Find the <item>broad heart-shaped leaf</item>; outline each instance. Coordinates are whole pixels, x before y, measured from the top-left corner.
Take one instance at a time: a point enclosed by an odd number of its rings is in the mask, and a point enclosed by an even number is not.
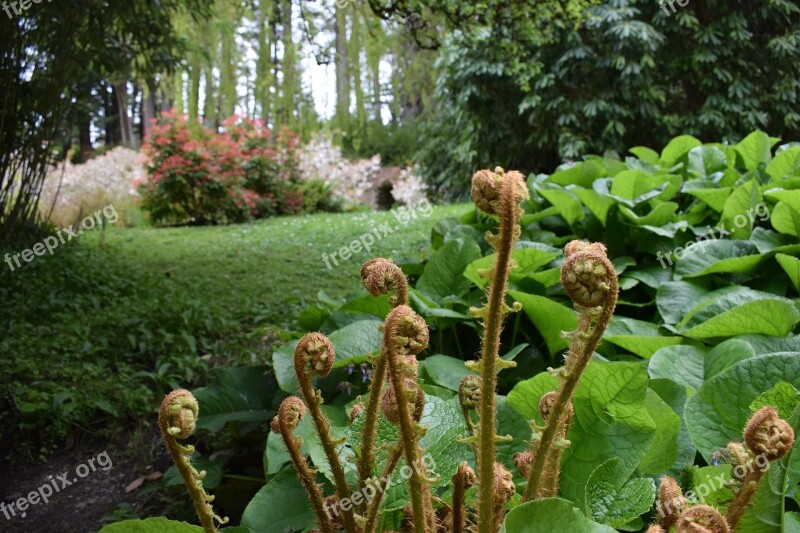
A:
[[[776,181],[782,178],[797,174],[800,169],[800,147],[794,147],[778,153],[766,167],[766,172],[772,179]]]
[[[697,339],[731,337],[744,334],[761,334],[777,336],[784,336],[791,332],[794,326],[800,319],[800,313],[792,300],[776,296],[772,294],[753,290],[745,287],[737,287],[709,293],[678,325],[683,335]]]
[[[479,245],[473,239],[457,239],[446,243],[433,254],[418,281],[416,289],[439,303],[448,296],[463,296],[469,289],[471,283],[462,275],[468,265],[482,256]]]
[[[688,428],[698,449],[709,462],[713,453],[733,440],[741,440],[741,431],[751,414],[750,405],[761,393],[770,389],[780,381],[787,381],[796,388],[800,387],[800,355],[796,352],[784,352],[780,353],[756,356],[738,363],[706,381],[697,393],[688,400],[684,413]]]
[[[640,474],[651,475],[658,475],[670,469],[678,458],[678,440],[681,427],[681,420],[668,404],[663,401],[655,391],[648,389],[646,399],[646,404],[648,412],[656,424],[656,432],[652,443],[646,454],[640,461],[637,470]],[[598,520],[604,523],[610,523],[602,520]]]
[[[287,466],[277,474],[264,486],[260,489],[246,507],[241,522],[242,526],[248,527],[255,533],[283,533],[287,531],[296,531],[311,527],[315,524],[315,518],[306,494],[293,468]]]
[[[773,143],[768,135],[761,131],[754,131],[741,141],[735,148],[737,152],[743,160],[744,166],[747,170],[752,170],[757,169],[760,164],[767,165],[771,160],[771,148]]]
[[[667,469],[663,469],[660,473],[668,470],[674,473],[679,473],[687,465],[693,464],[697,451],[689,433],[683,414],[688,396],[686,387],[678,384],[669,379],[650,379],[650,390],[656,392],[661,399],[670,406],[673,411],[680,418],[680,428],[677,439],[677,455],[675,463]],[[655,443],[651,448],[651,450],[656,448]]]
[[[526,502],[512,509],[506,516],[499,533],[616,533],[612,527],[595,522],[586,517],[579,509],[574,507],[572,502],[558,498],[547,498],[539,500]]]
[[[697,303],[702,296],[708,292],[708,284],[700,280],[694,280],[690,281],[668,281],[661,284],[657,287],[656,300],[656,305],[665,324],[677,324]]]
[[[698,389],[702,386],[704,379],[704,361],[706,350],[695,346],[683,345],[662,347],[649,359],[648,370],[651,379],[670,379],[683,386]]]
[[[721,223],[731,234],[731,238],[736,239],[746,239],[750,237],[753,224],[756,219],[757,211],[761,211],[756,207],[762,200],[762,196],[759,184],[756,179],[752,179],[736,188],[726,202],[722,214]]]
[[[558,257],[561,253],[544,250],[537,248],[515,248],[512,252],[512,259],[516,263],[516,267],[510,272],[510,279],[519,279],[523,277],[532,275],[542,267],[548,264]],[[482,289],[488,284],[488,280],[481,278],[478,274],[478,269],[490,269],[496,259],[497,254],[493,253],[482,258],[476,260],[469,264],[464,271],[463,275]]]
[[[602,224],[605,226],[609,209],[616,203],[613,199],[603,195],[590,188],[569,187],[569,190],[578,196],[583,204],[587,207],[592,214],[599,219]]]
[[[754,271],[765,258],[758,250],[752,241],[730,240],[690,241],[682,252],[670,256],[673,260],[677,259],[675,273],[685,278],[702,276],[715,273],[729,273],[746,274]]]
[[[706,354],[704,364],[704,380],[709,379],[740,362],[750,358],[760,353],[774,353],[778,351],[784,351],[783,348],[756,352],[751,344],[742,338],[731,338],[717,345]]]
[[[369,354],[379,352],[383,340],[379,328],[382,321],[369,319],[351,323],[329,335],[329,339],[333,343],[336,355],[335,368],[365,362]],[[281,389],[292,394],[297,392],[297,383],[293,360],[294,350],[298,341],[293,341],[282,346],[273,352],[273,367],[277,381]]]
[[[728,163],[726,155],[721,149],[715,146],[700,146],[689,150],[687,170],[692,173],[701,178],[710,178],[714,173],[723,172],[728,168]]]
[[[577,326],[577,316],[574,310],[543,296],[531,295],[516,291],[509,291],[509,296],[522,304],[523,310],[537,328],[544,339],[551,355],[558,353],[567,348],[570,343],[560,335],[562,331],[574,331]]]
[[[679,206],[673,202],[665,202],[650,210],[646,215],[640,216],[622,204],[619,208],[620,212],[633,224],[639,226],[644,225],[657,226],[661,226],[673,220],[675,214]]]
[[[613,457],[603,463],[594,470],[588,480],[585,491],[586,514],[598,522],[617,528],[624,525],[649,510],[655,499],[656,490],[654,481],[649,478],[638,478],[630,479],[619,458]]]
[[[130,520],[118,522],[106,525],[100,531],[100,533],[203,533],[203,528],[183,522],[169,520],[164,517],[155,517],[142,520]],[[246,533],[247,528],[226,528],[226,531],[239,530]]]
[[[680,177],[668,175],[652,175],[640,170],[628,170],[619,173],[613,179],[610,191],[610,195],[628,206],[632,207],[642,202],[658,197],[662,197],[664,192],[669,197],[669,191],[680,187]],[[602,193],[602,179],[594,184],[594,189]]]
[[[591,362],[582,377],[573,402],[575,411],[568,439],[572,442],[563,455],[561,478],[561,494],[583,509],[586,483],[594,469],[611,457],[619,457],[628,475],[632,473],[649,448],[657,426],[648,412],[645,402],[648,379],[645,369],[638,363],[609,363]],[[538,412],[538,402],[543,394],[556,389],[558,385],[557,379],[546,372],[519,383],[509,393],[507,402],[526,419],[536,418],[542,424]]]
[[[777,261],[786,273],[796,290],[800,291],[800,259],[784,254],[778,253],[775,257]]]
[[[430,478],[435,476],[436,480],[431,485],[433,490],[449,484],[459,465],[468,459],[469,449],[466,444],[458,443],[457,438],[467,436],[467,429],[456,398],[448,401],[426,394],[421,424],[428,427],[427,432],[418,440]],[[387,460],[387,448],[396,444],[399,437],[399,430],[381,416],[378,426],[378,436],[376,445],[377,455],[377,467],[376,476],[380,474]],[[384,510],[391,510],[403,508],[410,500],[408,496],[408,484],[399,482],[402,478],[399,466],[392,478],[393,487],[387,491],[383,505]],[[366,413],[362,412],[353,422],[348,431],[347,443],[360,455],[363,426]]]
[[[800,403],[800,392],[791,384],[784,381],[779,381],[774,387],[760,395],[751,403],[750,410],[754,412],[765,406],[771,406],[776,408],[782,418],[787,419],[790,417]]]
[[[268,420],[274,415],[272,408],[274,393],[267,385],[265,375],[267,371],[266,367],[226,367],[217,372],[213,385],[193,390],[194,394],[201,406],[196,427],[218,433],[227,422],[260,422]]]
[[[786,201],[780,201],[772,211],[771,222],[773,226],[778,232],[796,237],[800,236],[800,207],[796,204],[791,204]]]
[[[625,317],[614,317],[603,337],[607,341],[621,347],[630,352],[645,358],[652,356],[656,351],[665,346],[677,345],[683,342],[682,337],[669,336],[662,333],[658,325]]]
[[[457,391],[461,380],[466,376],[474,373],[466,368],[464,361],[448,356],[440,354],[436,354],[427,357],[418,364],[423,373],[423,376],[430,379],[434,383],[453,391]]]
[[[685,155],[691,150],[702,145],[701,141],[689,135],[682,135],[672,139],[662,151],[661,155],[661,159],[666,167],[670,167],[674,165]]]
[[[716,211],[720,213],[723,211],[725,204],[731,193],[731,187],[723,187],[721,188],[691,189],[686,191],[686,193],[699,199]]]
[[[555,207],[570,227],[571,227],[578,221],[583,219],[585,215],[584,208],[580,201],[571,193],[555,185],[547,186],[544,184],[536,191]]]
[[[576,164],[569,168],[559,170],[550,175],[544,182],[563,186],[565,187],[572,184],[587,188],[591,187],[593,182],[598,178],[603,177],[608,175],[608,171],[598,161],[592,160],[588,160]]]

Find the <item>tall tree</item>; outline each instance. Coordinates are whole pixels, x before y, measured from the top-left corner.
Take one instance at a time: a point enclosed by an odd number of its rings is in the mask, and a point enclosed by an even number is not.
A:
[[[337,2],[335,14],[335,60],[336,82],[336,110],[334,122],[338,128],[345,130],[350,120],[350,83],[348,63],[347,28],[347,3]]]

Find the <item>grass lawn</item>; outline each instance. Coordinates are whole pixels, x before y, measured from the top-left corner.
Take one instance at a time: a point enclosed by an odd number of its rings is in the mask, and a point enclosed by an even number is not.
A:
[[[219,364],[262,364],[272,347],[291,328],[295,316],[322,291],[332,297],[341,297],[360,286],[358,273],[361,263],[373,256],[419,259],[429,254],[429,231],[438,220],[468,212],[468,203],[434,207],[427,217],[419,209],[407,225],[392,213],[367,212],[279,218],[249,224],[218,227],[151,228],[95,230],[80,237],[79,243],[63,247],[13,272],[4,265],[0,272],[0,435],[16,434],[15,439],[4,439],[2,457],[31,458],[48,455],[65,437],[76,432],[102,433],[155,411],[155,399],[170,388],[202,384],[211,368]],[[338,250],[388,222],[393,231],[375,242],[372,251],[362,250],[343,262]],[[338,265],[322,258],[335,252]]]

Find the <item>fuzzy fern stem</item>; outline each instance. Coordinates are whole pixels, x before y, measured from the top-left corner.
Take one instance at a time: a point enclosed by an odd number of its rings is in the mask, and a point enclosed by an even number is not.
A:
[[[334,533],[334,528],[329,517],[325,511],[325,503],[320,487],[315,480],[315,472],[309,467],[301,450],[302,442],[293,435],[293,431],[305,415],[306,407],[298,397],[290,396],[281,403],[278,416],[272,421],[272,431],[281,434],[299,479],[312,505],[319,526],[323,533]]]
[[[228,522],[227,518],[222,519],[214,513],[211,504],[213,497],[206,492],[201,482],[205,475],[205,471],[198,472],[190,462],[190,457],[194,451],[194,446],[182,446],[177,439],[184,439],[189,437],[195,430],[199,409],[198,403],[194,396],[187,390],[181,389],[172,392],[166,396],[162,402],[159,413],[159,425],[164,442],[171,457],[183,479],[205,533],[216,533],[217,529],[215,523],[224,524]]]
[[[473,315],[483,317],[484,331],[481,360],[479,366],[481,376],[480,399],[478,408],[479,422],[476,433],[477,447],[478,516],[477,531],[481,533],[494,533],[497,521],[495,515],[496,508],[493,481],[495,469],[496,444],[497,438],[495,427],[497,373],[500,369],[499,345],[503,318],[511,310],[505,302],[509,272],[512,268],[511,251],[520,231],[518,223],[521,212],[518,203],[528,195],[523,176],[517,172],[504,173],[500,168],[495,173],[486,170],[476,173],[472,182],[472,195],[476,205],[489,214],[497,215],[500,221],[498,235],[486,237],[497,251],[491,274],[492,278],[489,286],[487,307],[479,310],[471,310]]]
[[[579,311],[578,329],[574,332],[564,369],[561,373],[563,380],[552,407],[551,413],[541,433],[537,435],[533,446],[528,483],[524,497],[525,501],[553,494],[553,488],[558,481],[559,465],[554,462],[555,457],[560,459],[560,453],[553,455],[553,449],[556,445],[562,448],[569,443],[563,438],[567,434],[572,399],[582,376],[613,315],[618,295],[618,279],[613,266],[606,255],[604,246],[600,243],[590,244],[579,241],[573,241],[566,246],[567,259],[562,268],[562,284]]]
[[[359,488],[363,489],[368,479],[374,474],[376,452],[375,446],[382,389],[386,379],[387,363],[387,354],[383,348],[374,368],[362,434],[362,453],[358,463],[359,481]],[[408,284],[406,278],[401,269],[387,259],[378,258],[365,262],[360,271],[362,283],[372,296],[378,296],[394,289],[395,294],[390,300],[393,306],[406,305],[408,298]]]
[[[313,387],[311,379],[313,375],[326,376],[331,370],[335,357],[334,349],[328,338],[320,333],[310,333],[302,338],[295,349],[294,362],[299,388],[307,405],[334,478],[336,493],[340,500],[350,498],[351,490],[346,478],[336,447],[330,432],[330,424],[327,418],[321,410],[321,398],[318,392]],[[354,533],[358,531],[352,506],[346,509],[342,508],[344,525],[348,533]]]

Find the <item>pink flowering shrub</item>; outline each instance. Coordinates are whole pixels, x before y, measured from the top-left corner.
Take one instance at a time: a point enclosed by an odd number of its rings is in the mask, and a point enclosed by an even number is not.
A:
[[[243,221],[252,218],[298,213],[304,205],[298,177],[296,151],[298,140],[295,134],[284,130],[275,134],[261,122],[234,117],[225,122],[225,133],[217,134],[200,125],[190,125],[184,117],[167,112],[158,118],[149,132],[142,149],[148,159],[146,167],[149,179],[139,187],[143,208],[149,212],[155,223],[217,224]]]

